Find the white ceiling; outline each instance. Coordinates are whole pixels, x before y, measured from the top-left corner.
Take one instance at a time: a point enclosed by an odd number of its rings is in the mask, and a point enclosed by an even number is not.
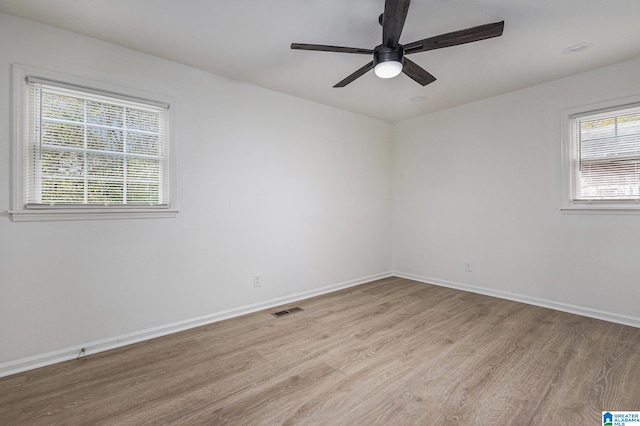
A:
[[[199,68],[230,78],[391,122],[454,106],[611,64],[640,57],[640,0],[413,0],[400,41],[404,44],[443,33],[501,20],[505,21],[504,36],[474,43],[411,55],[411,59],[437,77],[437,82],[422,87],[404,75],[383,81],[370,72],[344,88],[336,89],[331,86],[371,60],[365,55],[289,50],[292,42],[372,48],[381,43],[381,28],[376,20],[384,7],[383,0],[0,0],[0,11],[41,22]],[[577,54],[563,55],[564,48],[584,42],[593,43],[593,48]],[[422,102],[411,101],[416,97],[425,97]]]

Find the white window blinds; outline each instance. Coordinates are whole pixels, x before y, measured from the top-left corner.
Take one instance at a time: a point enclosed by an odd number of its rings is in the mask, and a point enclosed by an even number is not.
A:
[[[572,150],[573,154],[572,175],[572,196],[574,201],[625,201],[640,201],[640,105],[627,108],[580,116],[572,118]]]
[[[34,208],[41,206],[107,206],[162,207],[168,205],[168,152],[167,129],[168,111],[167,107],[75,89],[65,85],[48,84],[36,80],[28,82],[25,156],[25,199],[27,207]]]

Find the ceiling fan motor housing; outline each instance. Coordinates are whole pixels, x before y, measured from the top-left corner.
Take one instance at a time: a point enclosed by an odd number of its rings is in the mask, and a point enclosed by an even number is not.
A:
[[[374,66],[380,63],[390,61],[400,62],[398,63],[404,64],[404,50],[402,46],[398,45],[394,47],[387,47],[382,45],[378,45],[374,50],[373,58],[373,62]]]

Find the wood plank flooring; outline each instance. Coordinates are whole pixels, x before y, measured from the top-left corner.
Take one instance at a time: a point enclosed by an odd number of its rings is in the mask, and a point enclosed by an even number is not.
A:
[[[425,425],[430,424],[489,425],[599,425],[602,410],[640,410],[640,329],[393,277],[295,303],[305,311],[278,318],[269,315],[278,308],[224,321],[134,345],[0,379],[0,423],[4,425],[221,425]]]

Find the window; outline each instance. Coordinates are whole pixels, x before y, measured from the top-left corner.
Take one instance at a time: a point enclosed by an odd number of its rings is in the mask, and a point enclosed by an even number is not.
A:
[[[82,86],[19,69],[17,84],[23,88],[16,101],[22,101],[18,114],[21,128],[17,129],[15,149],[21,156],[21,161],[16,157],[16,169],[20,169],[20,176],[14,177],[22,183],[16,204],[18,208],[11,212],[14,220],[122,217],[147,217],[175,215],[172,202],[169,127],[169,104],[124,93],[127,89],[111,88],[107,91],[90,85]]]
[[[564,140],[565,196],[563,209],[640,211],[640,99],[634,98],[612,104],[600,104],[598,108],[585,111],[565,111],[563,123],[567,128]]]

